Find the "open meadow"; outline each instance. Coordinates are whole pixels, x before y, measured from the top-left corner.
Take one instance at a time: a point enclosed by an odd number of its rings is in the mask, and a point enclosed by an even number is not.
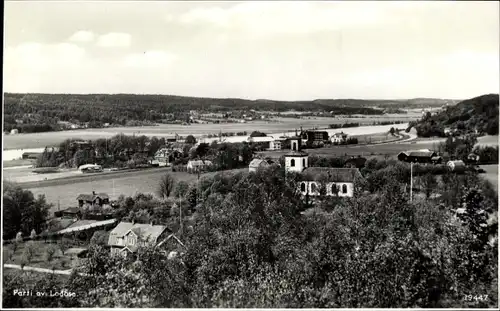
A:
[[[74,179],[67,179],[47,181],[33,183],[19,184],[24,188],[32,191],[35,196],[40,195],[45,195],[48,203],[54,204],[51,213],[57,211],[59,205],[61,209],[77,205],[76,197],[80,194],[89,194],[93,191],[107,193],[111,200],[117,199],[119,195],[132,196],[138,193],[148,193],[155,194],[157,188],[160,182],[162,176],[168,172],[174,177],[176,181],[182,181],[193,182],[197,180],[197,175],[184,172],[172,172],[168,169],[161,168],[159,169],[153,169],[119,173],[111,175],[101,174],[95,174],[91,176]],[[243,169],[231,170],[225,172],[232,173],[238,171],[246,171],[249,169],[245,168]],[[213,176],[215,172],[201,174],[201,179],[205,176]]]
[[[245,131],[249,133],[255,130],[267,133],[280,133],[293,131],[302,127],[306,129],[315,127],[320,128],[326,128],[330,124],[339,124],[356,122],[363,124],[370,125],[374,122],[389,121],[408,121],[414,119],[399,115],[400,117],[371,116],[366,118],[305,117],[301,118],[276,118],[269,121],[253,121],[246,123],[197,124],[193,124],[188,126],[176,124],[161,124],[157,126],[131,127],[122,127],[98,129],[72,130],[65,131],[7,135],[3,136],[4,141],[3,150],[16,149],[41,148],[48,146],[56,146],[66,139],[88,139],[109,138],[117,134],[122,133],[126,135],[141,135],[163,137],[177,134],[184,136],[191,134],[198,137],[206,136],[208,134],[217,134],[220,132],[241,132]]]

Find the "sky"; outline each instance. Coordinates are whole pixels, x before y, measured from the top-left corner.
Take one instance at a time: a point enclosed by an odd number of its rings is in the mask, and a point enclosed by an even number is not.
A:
[[[499,2],[434,2],[370,1],[275,2],[145,1],[6,1],[4,8],[4,88],[5,92],[70,93],[107,93],[165,94],[204,97],[288,100],[310,100],[324,98],[398,99],[424,97],[462,99],[499,92],[500,50]]]

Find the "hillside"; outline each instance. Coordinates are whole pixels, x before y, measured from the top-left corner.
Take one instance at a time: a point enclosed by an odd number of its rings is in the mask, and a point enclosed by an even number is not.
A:
[[[297,111],[330,111],[335,114],[351,114],[382,115],[385,108],[393,108],[408,107],[408,101],[380,100],[339,99],[320,99],[309,101],[250,100],[229,98],[206,98],[165,95],[101,94],[26,94],[4,93],[4,132],[16,128],[22,133],[52,131],[62,129],[61,121],[73,123],[87,123],[87,127],[100,127],[105,124],[125,126],[138,125],[146,125],[162,122],[166,120],[182,122],[189,122],[189,112],[193,110],[203,113],[222,112],[238,112],[251,110],[283,112],[292,110]]]
[[[499,94],[489,94],[462,101],[457,104],[446,108],[433,115],[427,114],[418,122],[414,125],[419,136],[427,137],[432,136],[444,136],[444,128],[455,129],[461,132],[472,132],[476,130],[481,134],[498,135],[499,115]]]

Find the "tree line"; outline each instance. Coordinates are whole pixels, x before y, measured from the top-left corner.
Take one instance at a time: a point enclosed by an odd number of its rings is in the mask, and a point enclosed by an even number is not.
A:
[[[190,123],[189,112],[195,110],[201,113],[228,112],[235,110],[253,110],[284,112],[289,110],[304,111],[332,111],[337,114],[382,114],[381,110],[371,108],[369,101],[348,100],[314,101],[296,101],[292,102],[274,101],[255,101],[239,99],[225,99],[172,96],[168,95],[98,94],[79,95],[75,94],[25,94],[5,93],[4,98],[4,114],[5,118],[4,131],[9,131],[15,128],[22,132],[52,131],[64,129],[58,121],[76,123],[86,123],[88,127],[101,127],[108,122],[110,125],[125,126],[142,125],[165,122],[175,120]]]

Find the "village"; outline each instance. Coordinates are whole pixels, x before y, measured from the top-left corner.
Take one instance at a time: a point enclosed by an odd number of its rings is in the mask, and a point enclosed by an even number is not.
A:
[[[64,263],[60,268],[69,267],[77,268],[84,262],[89,243],[98,237],[102,245],[107,248],[111,255],[134,256],[141,247],[150,246],[164,248],[164,252],[168,258],[173,258],[184,252],[185,246],[178,235],[184,221],[192,218],[201,201],[193,205],[186,211],[183,219],[181,201],[174,202],[170,211],[178,210],[174,227],[152,220],[146,223],[131,221],[124,221],[114,218],[120,205],[116,197],[111,198],[109,194],[94,191],[90,193],[82,193],[75,198],[75,205],[70,207],[57,206],[57,211],[47,220],[48,228],[42,232],[37,232],[33,229],[30,236],[24,236],[19,232],[11,243],[15,244],[31,240],[43,243],[64,244],[61,258]],[[301,176],[296,188],[304,199],[313,204],[317,197],[350,198],[364,194],[356,190],[356,185],[364,180],[361,171],[367,163],[367,157],[344,155],[343,167],[311,166],[308,148],[315,150],[326,145],[337,146],[347,145],[357,140],[340,131],[329,135],[326,130],[295,130],[295,136],[283,136],[275,137],[258,132],[250,136],[247,143],[254,150],[246,171],[256,174],[273,167],[284,170],[287,174],[297,174]],[[166,145],[160,148],[148,162],[150,167],[170,167],[172,171],[182,171],[200,176],[211,170],[214,165],[212,161],[196,156],[183,165],[178,160],[196,152],[204,143],[194,142],[192,138],[188,138],[189,144],[181,138],[173,137],[166,140]],[[428,149],[406,150],[391,156],[399,162],[428,166],[444,167],[446,171],[455,174],[463,174],[467,171],[480,172],[478,154],[470,153],[464,161],[453,159],[447,154],[442,154]],[[83,173],[96,174],[104,172],[102,166],[97,164],[84,164],[78,168]],[[83,149],[91,148],[91,142],[77,141],[74,144]],[[423,191],[410,184],[405,184],[405,191]],[[391,130],[396,139],[409,139],[407,135],[398,136]],[[238,161],[242,161],[241,154]]]

